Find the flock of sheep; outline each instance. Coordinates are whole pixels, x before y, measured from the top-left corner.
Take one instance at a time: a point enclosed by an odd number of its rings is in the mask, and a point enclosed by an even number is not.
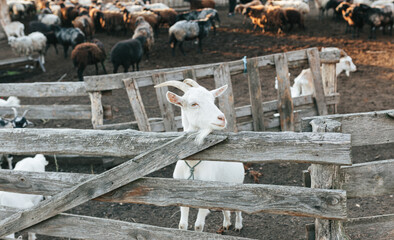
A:
[[[4,26],[9,43],[16,55],[31,56],[33,52],[39,52],[42,64],[46,52],[52,44],[58,54],[57,44],[63,45],[64,57],[68,58],[68,49],[72,48],[71,58],[77,69],[79,80],[83,81],[83,72],[87,65],[96,65],[96,74],[98,74],[98,63],[100,62],[106,74],[104,62],[107,56],[102,42],[97,39],[93,39],[94,34],[99,31],[104,31],[110,34],[121,34],[129,31],[134,33],[131,38],[116,43],[111,50],[110,59],[113,65],[115,74],[121,65],[126,73],[131,66],[133,70],[139,70],[139,64],[143,55],[149,58],[149,52],[151,51],[160,26],[165,25],[169,26],[170,45],[175,56],[175,49],[177,45],[184,55],[183,41],[198,39],[198,52],[202,51],[202,39],[207,36],[211,26],[215,27],[220,21],[217,11],[211,8],[198,9],[179,14],[173,9],[161,3],[147,4],[139,0],[128,2],[107,3],[84,1],[75,2],[63,1],[59,2],[40,0],[35,4],[33,0],[27,2],[34,5],[35,11],[23,11],[25,0],[12,0],[9,4],[10,14],[14,20],[22,19],[36,14],[36,20],[29,22],[28,31],[33,33],[25,36],[25,27],[20,21],[14,21]]]

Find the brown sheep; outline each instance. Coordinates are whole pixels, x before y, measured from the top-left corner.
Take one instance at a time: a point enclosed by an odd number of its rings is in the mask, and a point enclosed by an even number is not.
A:
[[[72,21],[73,26],[82,30],[86,37],[90,36],[90,39],[92,39],[95,32],[95,30],[93,22],[89,16],[85,15],[77,17],[74,21]]]
[[[80,81],[83,81],[83,72],[86,66],[94,64],[96,68],[96,74],[98,74],[98,68],[97,63],[101,62],[105,75],[107,72],[105,68],[104,63],[106,58],[106,54],[102,43],[98,40],[94,38],[93,43],[89,42],[78,44],[72,52],[71,57],[73,61],[75,67],[78,67],[78,76]]]
[[[214,9],[215,7],[215,1],[213,0],[189,0],[190,2],[190,9],[192,10],[206,8],[210,8]]]
[[[62,25],[65,27],[70,27],[72,26],[72,22],[79,14],[79,12],[77,8],[73,6],[65,6],[64,2],[60,4],[61,10],[61,17]]]
[[[100,31],[101,30],[102,30],[100,22],[99,14],[97,14],[101,11],[93,6],[90,6],[89,11],[89,15],[91,19],[92,20],[95,27],[96,32]]]
[[[169,27],[173,25],[176,21],[176,17],[178,14],[174,9],[170,8],[168,9],[155,9],[149,10],[160,16],[160,18],[159,25],[161,26],[165,24],[168,24]]]
[[[136,22],[135,24],[136,28],[132,37],[132,39],[136,39],[137,37],[142,36],[146,37],[146,41],[144,45],[144,50],[145,54],[149,60],[149,52],[152,50],[154,42],[153,30],[150,24],[146,21],[145,20],[143,16],[139,16],[136,18]]]
[[[150,11],[146,11],[130,13],[126,10],[124,10],[124,15],[123,15],[125,23],[126,23],[127,27],[133,31],[135,30],[136,26],[135,24],[138,17],[141,16],[150,24],[153,29],[155,37],[158,33],[158,28],[160,21],[161,17],[154,13]]]
[[[124,31],[125,35],[127,30],[125,23],[123,19],[123,14],[119,12],[115,11],[99,11],[101,12],[97,12],[101,27],[109,34],[109,33],[114,32]]]
[[[293,27],[293,24],[298,24],[298,25],[301,29],[305,29],[304,24],[304,20],[303,15],[301,12],[294,8],[286,8],[284,9],[283,10],[283,14],[282,23],[283,27],[285,27],[289,24],[290,24],[290,28],[287,29],[287,31],[291,31]]]

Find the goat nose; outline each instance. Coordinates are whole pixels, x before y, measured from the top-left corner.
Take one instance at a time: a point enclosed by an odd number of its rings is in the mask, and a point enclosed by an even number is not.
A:
[[[222,121],[225,121],[225,116],[223,115],[219,116],[217,118]]]

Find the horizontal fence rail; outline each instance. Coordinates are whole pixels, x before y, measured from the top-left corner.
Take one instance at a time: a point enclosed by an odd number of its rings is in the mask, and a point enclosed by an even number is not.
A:
[[[213,139],[220,136],[227,136],[227,140],[220,144],[188,158],[192,160],[234,161],[247,162],[276,162],[289,161],[293,162],[347,165],[351,165],[350,148],[350,135],[337,133],[323,134],[319,133],[269,132],[243,132],[239,133],[218,133],[209,135],[206,139]],[[21,155],[40,153],[45,154],[74,155],[90,156],[88,155],[123,157],[135,156],[151,148],[159,146],[181,135],[175,132],[166,133],[141,132],[130,130],[118,131],[114,130],[86,130],[64,129],[0,129],[0,152]]]
[[[101,91],[119,89],[125,88],[124,87],[123,79],[135,78],[139,87],[149,86],[153,85],[152,76],[154,74],[165,72],[168,79],[175,80],[184,80],[184,71],[190,69],[194,69],[196,78],[213,77],[216,69],[223,63],[212,63],[214,64],[209,64],[189,66],[182,67],[161,69],[137,72],[122,73],[93,76],[88,76],[84,77],[86,91]],[[285,53],[288,59],[289,67],[292,67],[308,63],[308,58],[306,50],[299,50]],[[339,61],[340,55],[340,51],[333,51],[329,52],[319,52],[321,63],[334,63]],[[266,67],[275,68],[274,54],[269,55],[253,58],[258,62],[257,67],[262,68]],[[239,60],[235,61],[227,62],[231,76],[232,75],[243,73],[244,69],[244,64],[243,60]]]
[[[242,211],[250,214],[261,212],[289,215],[334,219],[346,219],[346,191],[338,190],[312,189],[300,187],[254,184],[240,184],[185,180],[180,180],[161,178],[142,178],[127,185],[95,199],[99,201],[125,203],[152,204],[158,206],[186,206],[198,208],[203,208],[238,211]],[[89,179],[93,175],[64,173],[28,173],[0,170],[0,190],[34,194],[52,195],[62,191],[80,182]],[[1,184],[6,182],[9,184]]]
[[[389,110],[372,112],[345,114],[339,114],[324,116],[310,117],[302,119],[302,132],[310,132],[312,127],[308,124],[314,119],[330,119],[335,120],[341,123],[342,132],[345,133],[352,134],[352,146],[360,146],[373,145],[386,144],[394,147],[394,109]]]
[[[83,96],[89,96],[85,89],[85,84],[82,82],[43,82],[41,83],[37,82],[35,83],[13,83],[1,84],[0,91],[0,96],[6,96],[29,97],[33,98],[50,97],[60,97]]]
[[[82,239],[106,240],[111,239],[123,240],[138,239],[160,239],[167,240],[177,239],[181,240],[186,239],[227,239],[225,240],[248,239],[246,238],[220,235],[209,233],[190,231],[184,231],[176,229],[159,227],[148,225],[123,221],[100,218],[62,213],[46,221],[33,226],[24,230],[24,232],[33,232],[39,234],[56,237],[60,237]],[[3,208],[0,207],[0,218],[5,218],[17,212],[17,209]]]

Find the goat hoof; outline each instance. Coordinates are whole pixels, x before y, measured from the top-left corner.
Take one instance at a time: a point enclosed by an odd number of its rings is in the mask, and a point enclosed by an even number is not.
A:
[[[180,223],[179,225],[179,229],[182,230],[187,230],[188,229],[188,225],[184,223]]]
[[[204,227],[203,225],[196,225],[195,227],[195,231],[202,232]]]
[[[241,231],[243,227],[243,225],[241,224],[236,224],[235,227],[235,231],[237,232],[241,232]]]

